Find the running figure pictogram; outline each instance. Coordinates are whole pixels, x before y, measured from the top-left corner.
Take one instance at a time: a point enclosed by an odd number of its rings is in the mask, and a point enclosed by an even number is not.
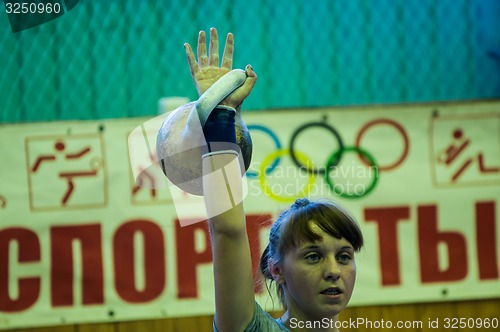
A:
[[[437,158],[439,163],[441,163],[448,167],[456,163],[458,157],[462,155],[467,149],[471,143],[470,139],[465,137],[462,129],[458,128],[452,132],[453,142],[448,147],[439,154]],[[465,160],[453,174],[451,178],[451,182],[456,182],[461,175],[471,166],[473,162],[477,160],[479,172],[482,174],[485,173],[496,173],[500,172],[500,167],[487,167],[485,164],[485,158],[483,152],[478,152],[477,154]]]
[[[59,140],[54,143],[54,149],[56,150],[56,154],[52,155],[42,155],[37,158],[31,169],[31,173],[36,173],[42,167],[42,163],[46,164],[47,162],[56,161],[57,159],[58,153],[64,153],[64,158],[69,161],[73,160],[77,160],[87,155],[91,152],[91,147],[85,147],[78,151],[70,152],[66,152],[66,145],[61,141]],[[60,172],[58,177],[65,179],[68,188],[61,199],[61,203],[64,207],[67,204],[72,194],[75,187],[74,180],[75,178],[84,177],[89,177],[96,176],[100,165],[95,165],[96,167],[85,170],[81,170],[66,172]]]
[[[149,191],[152,198],[156,198],[156,177],[155,173],[158,174],[159,167],[156,162],[156,155],[150,152],[149,157],[152,167],[151,166],[147,168],[139,167],[139,174],[137,178],[136,182],[132,190],[132,194],[133,196],[137,195],[140,190],[147,187],[145,183],[146,181],[149,182]]]

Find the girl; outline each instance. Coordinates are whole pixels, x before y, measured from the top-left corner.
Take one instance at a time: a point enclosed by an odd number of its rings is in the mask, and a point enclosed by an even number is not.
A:
[[[255,302],[250,251],[246,229],[240,164],[234,126],[234,114],[240,111],[242,102],[250,93],[258,77],[249,64],[245,69],[247,77],[245,83],[222,101],[210,115],[203,130],[209,150],[203,157],[203,190],[209,221],[213,253],[216,313],[214,320],[214,331],[225,332],[252,331],[338,331],[335,324],[339,314],[346,306],[351,296],[355,282],[356,270],[354,255],[363,245],[363,237],[357,224],[351,215],[337,204],[326,201],[311,202],[306,199],[299,199],[287,210],[281,214],[271,228],[269,243],[261,258],[261,269],[265,277],[276,283],[278,295],[285,309],[284,313],[277,321],[270,316]],[[192,77],[200,95],[222,76],[231,70],[234,45],[233,35],[228,33],[221,66],[219,68],[218,38],[216,29],[210,30],[210,48],[207,56],[205,32],[200,31],[198,41],[198,62],[189,44],[184,44]]]

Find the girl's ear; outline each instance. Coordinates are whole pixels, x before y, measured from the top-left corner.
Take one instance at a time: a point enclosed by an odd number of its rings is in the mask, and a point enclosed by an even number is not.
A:
[[[284,280],[281,268],[279,265],[274,263],[269,260],[268,265],[268,269],[274,280],[277,284],[283,284],[284,282]]]

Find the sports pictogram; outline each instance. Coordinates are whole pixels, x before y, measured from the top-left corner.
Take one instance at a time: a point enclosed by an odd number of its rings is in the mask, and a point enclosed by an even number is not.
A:
[[[469,138],[465,137],[462,129],[458,128],[452,132],[453,141],[438,157],[438,162],[442,163],[447,166],[453,165],[459,156],[466,152],[471,142]],[[462,161],[459,161],[458,169],[454,171],[451,177],[451,182],[456,182],[463,173],[475,163],[477,164],[479,173],[496,173],[500,172],[500,167],[496,166],[488,167],[485,162],[484,152],[478,151],[477,153]]]
[[[138,168],[139,174],[137,180],[135,184],[132,189],[132,196],[136,196],[141,190],[146,190],[150,195],[153,199],[156,198],[156,193],[157,195],[156,188],[157,188],[156,181],[155,172],[152,170],[157,168],[150,168],[152,167],[146,168],[140,167]],[[156,156],[150,153],[149,157],[151,164],[156,164]]]
[[[138,205],[171,204],[173,201],[171,190],[168,190],[168,179],[165,177],[157,160],[156,151],[156,136],[161,125],[167,114],[164,114],[147,121],[138,126],[127,135],[128,156],[130,163],[130,198],[132,203]]]
[[[27,170],[30,187],[30,199],[32,209],[57,209],[71,207],[93,206],[105,204],[106,198],[104,163],[101,139],[99,135],[72,135],[74,136],[48,137],[30,137],[26,139]],[[87,194],[92,191],[92,195]]]
[[[434,180],[437,185],[466,185],[490,184],[494,181],[500,180],[500,118],[492,115],[484,115],[475,117],[445,116],[435,118],[432,122],[433,128],[432,144],[433,150]]]

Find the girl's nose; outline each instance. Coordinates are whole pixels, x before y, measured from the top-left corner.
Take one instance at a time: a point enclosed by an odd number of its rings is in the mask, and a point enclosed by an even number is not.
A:
[[[333,259],[329,259],[325,260],[324,269],[323,274],[324,272],[324,278],[327,279],[331,279],[335,280],[339,278],[341,273],[341,271],[339,267],[339,264],[335,258],[331,258]]]

